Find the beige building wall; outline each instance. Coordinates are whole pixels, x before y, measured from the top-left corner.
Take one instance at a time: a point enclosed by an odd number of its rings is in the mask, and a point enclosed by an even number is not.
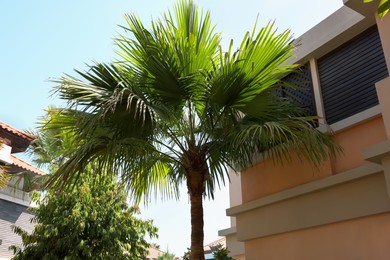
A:
[[[232,221],[232,227],[221,232],[233,246],[235,240],[244,242],[245,259],[389,259],[390,223],[390,76],[376,83],[379,105],[362,112],[322,129],[331,132],[335,140],[341,144],[344,149],[344,154],[325,162],[318,168],[296,158],[282,165],[276,164],[270,159],[260,160],[255,166],[242,171],[240,188],[237,180],[233,181],[230,188],[232,196],[238,196],[241,187],[242,203],[237,204],[237,198],[231,199],[231,205],[226,214],[237,219]],[[316,59],[344,43],[376,23],[378,28],[388,68],[390,68],[390,13],[382,20],[375,18],[374,12],[378,3],[365,4],[360,0],[344,0],[345,6],[299,38],[301,42],[301,46],[292,62],[305,62],[309,61],[312,69],[316,67]],[[313,83],[319,112],[323,113],[319,81]],[[318,71],[312,70],[312,79],[315,81]]]
[[[275,162],[271,159],[263,160],[253,167],[242,172],[241,176],[242,198],[243,202],[246,202],[307,183],[322,179],[351,169],[369,164],[363,157],[362,151],[367,147],[373,144],[385,141],[387,138],[382,117],[376,117],[369,120],[334,134],[334,139],[342,146],[344,150],[343,154],[333,160],[329,160],[323,163],[323,165],[317,168],[307,161],[302,161],[294,155],[290,163],[287,161],[282,164]]]
[[[229,173],[230,181],[229,189],[230,205],[232,206],[236,206],[242,204],[242,195],[241,182],[241,178],[240,173],[236,173],[232,170],[231,169]],[[231,223],[231,227],[235,227],[236,225],[236,220],[235,216],[230,218]]]
[[[389,78],[384,79],[376,84],[377,91],[380,104],[386,128],[387,137],[390,139],[390,98],[389,100],[390,94],[390,76]],[[390,13],[388,13],[382,21],[377,18],[377,24],[380,35],[384,53],[388,69],[390,66]]]
[[[311,260],[350,259],[366,259],[385,260],[389,259],[390,223],[390,214],[386,213],[363,218],[360,218],[329,225],[320,226],[313,228],[271,236],[264,238],[253,239],[246,242],[247,259],[262,259],[273,260],[288,259]]]
[[[242,242],[237,239],[236,228],[236,217],[230,217],[230,222],[231,226],[227,229],[219,231],[219,236],[226,236],[226,246],[230,252],[228,256],[234,257],[235,260],[245,260],[245,247],[244,242]],[[237,173],[230,169],[229,175],[230,181],[229,189],[230,205],[233,206],[237,206],[242,204],[241,178],[240,173]]]

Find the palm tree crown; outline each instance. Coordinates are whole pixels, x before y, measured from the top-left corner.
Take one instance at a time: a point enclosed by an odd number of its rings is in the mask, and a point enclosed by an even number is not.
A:
[[[338,146],[326,135],[313,128],[313,117],[304,117],[300,109],[288,100],[275,95],[275,90],[283,77],[295,70],[298,65],[282,65],[291,57],[293,48],[289,32],[276,33],[273,24],[246,34],[238,49],[234,51],[232,43],[225,53],[220,46],[220,34],[214,32],[209,12],[200,11],[191,0],[178,1],[173,11],[163,14],[159,20],[153,21],[149,30],[134,14],[126,16],[125,33],[115,40],[120,52],[118,60],[110,64],[94,64],[85,72],[77,71],[79,78],[67,75],[59,79],[57,90],[60,97],[68,102],[67,108],[49,110],[50,120],[46,127],[59,128],[74,134],[74,149],[49,183],[64,186],[76,182],[85,167],[93,162],[100,164],[95,173],[100,175],[117,172],[134,199],[147,198],[158,191],[168,197],[177,195],[178,184],[186,183],[191,203],[192,232],[191,259],[203,259],[203,217],[202,196],[212,196],[216,186],[225,184],[227,166],[236,169],[253,164],[254,155],[260,152],[278,159],[286,157],[291,150],[317,164],[338,150]]]

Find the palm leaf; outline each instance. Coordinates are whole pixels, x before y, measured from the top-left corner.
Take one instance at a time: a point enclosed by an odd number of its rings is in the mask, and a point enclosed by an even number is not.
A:
[[[256,162],[256,155],[272,156],[277,163],[290,159],[293,152],[317,165],[340,151],[340,147],[328,136],[315,129],[313,122],[316,118],[303,116],[304,111],[289,100],[276,95],[283,77],[296,70],[298,64],[284,65],[291,56],[293,48],[289,31],[278,33],[272,23],[258,30],[254,27],[252,33],[247,33],[237,50],[233,50],[233,42],[225,53],[219,45],[220,35],[214,31],[209,12],[200,11],[192,0],[184,0],[176,3],[172,12],[166,12],[148,28],[134,15],[126,15],[125,33],[115,40],[120,58],[112,64],[95,64],[86,72],[77,71],[79,78],[66,75],[58,80],[57,94],[68,103],[67,108],[52,110],[46,128],[60,129],[71,134],[74,146],[67,153],[67,160],[58,170],[48,184],[63,188],[74,186],[86,171],[93,174],[98,182],[116,176],[125,183],[129,192],[137,202],[142,198],[148,200],[159,192],[165,197],[176,197],[179,184],[186,182],[191,200],[199,211],[202,196],[213,196],[214,190],[228,181],[227,166],[236,169],[248,167]],[[192,257],[200,260],[203,243],[197,236],[198,255]]]

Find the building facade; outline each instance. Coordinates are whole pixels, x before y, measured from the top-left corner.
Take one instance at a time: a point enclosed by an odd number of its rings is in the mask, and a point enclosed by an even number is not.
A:
[[[27,210],[31,201],[28,192],[23,184],[25,178],[45,174],[44,172],[34,167],[26,162],[15,156],[16,153],[20,153],[25,151],[34,137],[0,121],[0,137],[2,144],[0,148],[0,164],[7,171],[15,175],[9,182],[7,186],[0,190],[0,259],[9,259],[13,256],[13,252],[8,249],[10,245],[22,246],[21,238],[12,232],[11,225],[17,225],[30,233],[33,229],[34,224],[29,221],[33,217]]]
[[[299,45],[294,58],[289,62],[302,64],[300,72],[290,76],[292,81],[301,81],[304,90],[295,93],[301,105],[308,108],[309,112],[320,116],[319,127],[322,131],[329,133],[344,148],[344,153],[323,163],[318,169],[307,162],[297,159],[283,165],[275,165],[271,159],[259,159],[255,166],[242,170],[239,176],[232,174],[230,189],[231,205],[226,214],[231,217],[231,227],[220,231],[220,235],[226,236],[228,248],[236,259],[389,259],[390,223],[390,23],[390,14],[379,20],[375,14],[378,1],[365,5],[362,0],[344,0],[344,6],[297,39]]]
[[[226,239],[227,238],[223,237],[204,246],[204,252],[205,260],[215,260],[214,253],[215,252],[221,248],[226,248]]]

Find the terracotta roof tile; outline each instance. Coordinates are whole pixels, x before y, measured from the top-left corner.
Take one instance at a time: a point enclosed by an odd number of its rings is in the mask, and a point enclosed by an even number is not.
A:
[[[226,247],[226,238],[222,237],[224,238],[219,239],[204,246],[204,251],[210,251],[211,249],[211,247],[218,246],[216,245],[220,244],[224,247]]]
[[[15,156],[11,154],[10,156],[13,162],[14,163],[10,166],[12,167],[15,166],[24,170],[40,175],[44,175],[47,174],[43,171],[22,160]]]
[[[35,137],[22,131],[15,128],[5,123],[0,121],[0,128],[1,128],[9,132],[25,139],[26,139],[31,142],[31,141],[35,139]]]

